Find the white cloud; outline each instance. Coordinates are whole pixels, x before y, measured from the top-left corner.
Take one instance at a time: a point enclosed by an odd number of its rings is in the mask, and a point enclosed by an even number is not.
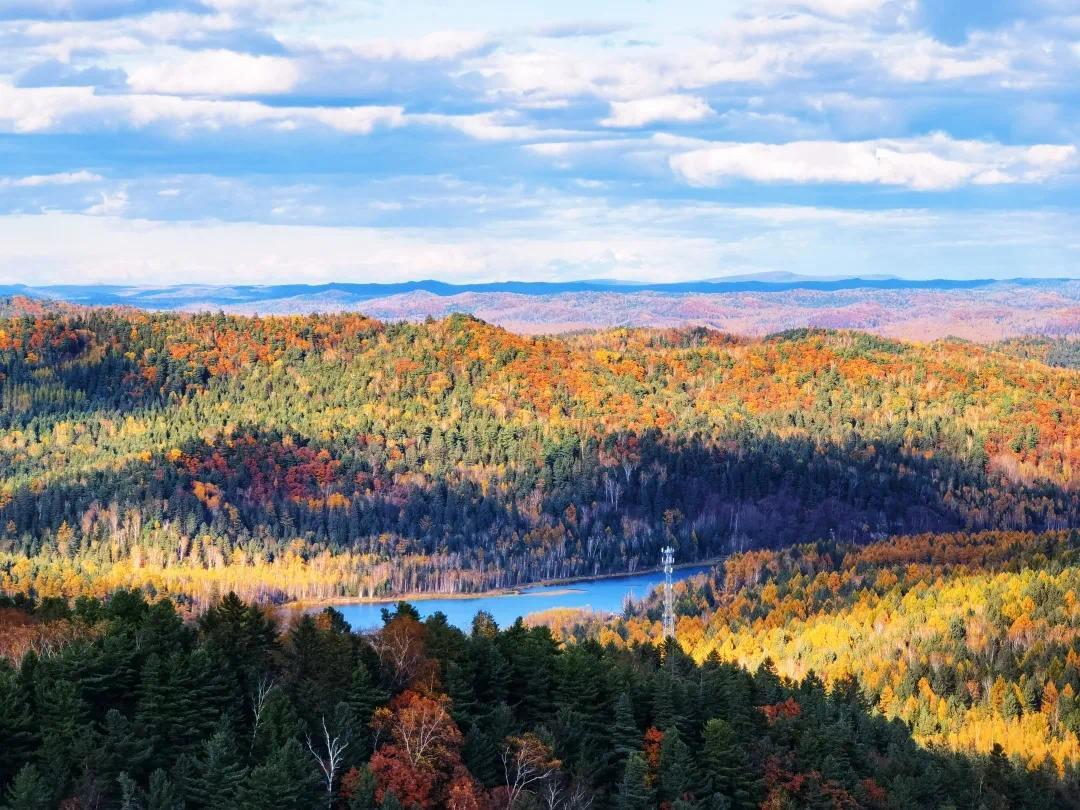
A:
[[[394,106],[329,107],[276,107],[254,101],[198,99],[175,96],[142,94],[120,95],[97,95],[92,88],[81,87],[47,88],[17,88],[0,81],[0,131],[23,133],[54,131],[73,132],[89,131],[127,126],[138,128],[167,124],[186,130],[266,125],[286,130],[318,124],[348,134],[368,134],[378,126],[399,126],[405,122],[404,109]]]
[[[99,202],[88,207],[85,211],[86,215],[97,216],[113,216],[121,214],[127,208],[128,202],[128,196],[125,191],[121,190],[113,194],[101,193]]]
[[[271,56],[256,56],[224,50],[211,50],[186,54],[175,59],[142,66],[131,71],[127,83],[138,94],[155,94],[227,96],[282,93],[291,90],[300,79],[300,70],[291,59]]]
[[[839,18],[850,18],[874,13],[879,11],[891,1],[889,0],[797,0],[787,4],[792,7],[802,9],[828,17]]]
[[[801,141],[779,144],[749,143],[715,143],[671,156],[671,169],[687,183],[697,186],[715,186],[730,180],[746,180],[768,183],[798,183],[877,184],[903,186],[919,190],[943,190],[969,184],[986,185],[1042,181],[1066,171],[1076,163],[1077,147],[1069,145],[1008,146],[977,141],[959,141],[940,134],[919,138],[845,142],[831,141]]]
[[[604,127],[633,128],[640,127],[656,122],[690,122],[699,121],[714,113],[706,100],[699,97],[682,95],[667,95],[663,96],[620,102],[611,102],[610,116],[600,122]]]
[[[912,82],[949,81],[1007,73],[1010,68],[1010,62],[1005,53],[982,54],[944,46],[927,39],[921,39],[915,42],[909,42],[886,49],[881,58],[886,70],[896,79]]]
[[[400,61],[419,62],[453,60],[475,53],[492,44],[488,34],[476,31],[438,31],[410,39],[332,40],[313,38],[296,40],[296,45],[306,45],[330,51],[340,50],[361,58],[380,61]]]
[[[410,123],[451,128],[461,132],[476,140],[496,142],[501,141],[522,141],[550,137],[566,137],[578,134],[574,131],[538,127],[521,123],[518,115],[512,111],[459,115],[433,114],[409,114],[406,119]]]
[[[522,122],[519,115],[511,110],[460,115],[436,113],[407,114],[401,106],[308,107],[268,105],[257,101],[237,99],[209,99],[157,94],[99,95],[87,87],[39,88],[17,88],[0,80],[0,130],[24,133],[53,131],[80,132],[127,126],[141,128],[157,125],[171,125],[184,130],[216,130],[264,125],[288,132],[307,126],[321,126],[346,134],[367,135],[378,127],[429,126],[454,129],[480,141],[521,141],[549,137],[572,137],[579,134],[572,130],[538,127]]]
[[[105,179],[99,175],[86,170],[80,170],[73,172],[66,172],[38,175],[33,175],[17,178],[0,178],[0,187],[30,187],[75,185],[98,182]]]
[[[509,52],[501,51],[471,65],[472,69],[485,80],[489,95],[530,102],[559,100],[585,96],[631,99],[663,94],[674,86],[673,78],[657,67],[653,59],[643,53],[633,58],[572,54],[551,46],[546,49]]]

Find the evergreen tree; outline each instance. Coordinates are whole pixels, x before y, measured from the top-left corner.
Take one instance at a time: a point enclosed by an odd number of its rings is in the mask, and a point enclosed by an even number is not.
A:
[[[235,738],[228,723],[220,723],[218,729],[205,743],[200,756],[196,758],[191,788],[192,799],[197,806],[210,810],[229,810],[237,806],[241,786],[248,772],[239,757]]]
[[[121,773],[126,774],[129,780],[134,781],[141,775],[143,766],[150,754],[145,739],[138,734],[128,719],[116,709],[110,709],[106,714],[100,746],[94,757],[99,773],[106,783],[118,778]]]
[[[1008,688],[1004,695],[1002,703],[1002,715],[1007,719],[1014,719],[1019,717],[1021,710],[1021,705],[1013,689]]]
[[[183,810],[184,805],[175,786],[164,770],[157,769],[150,776],[146,802],[146,810]]]
[[[365,756],[369,753],[370,741],[370,722],[376,708],[386,703],[389,699],[389,694],[375,683],[365,663],[361,661],[354,667],[346,701],[355,720],[351,736],[352,744],[356,746],[355,756]]]
[[[377,804],[375,799],[376,785],[374,778],[367,766],[359,770],[357,777],[352,786],[352,792],[348,800],[347,810],[377,810]]]
[[[145,810],[146,806],[146,796],[135,781],[125,772],[121,772],[117,779],[120,789],[120,810]]]
[[[15,672],[0,665],[0,740],[4,741],[0,748],[0,785],[7,784],[19,769],[21,764],[28,761],[37,744],[31,707],[24,688]]]
[[[705,723],[701,753],[702,795],[706,797],[723,797],[734,810],[755,807],[753,783],[750,776],[751,770],[745,743],[740,742],[730,724],[721,719],[715,718]]]
[[[166,659],[154,654],[148,656],[141,672],[136,709],[136,724],[148,738],[148,746],[152,751],[148,764],[152,767],[168,767],[178,754],[194,752],[210,713],[198,700],[198,685],[191,679],[188,656],[183,653],[176,653]]]
[[[648,769],[647,764],[642,754],[634,751],[627,759],[617,798],[617,810],[646,810],[652,806],[652,795],[647,783],[648,775]]]
[[[49,774],[50,783],[62,791],[69,783],[77,765],[83,764],[87,756],[96,749],[95,733],[89,723],[88,708],[79,695],[77,686],[69,680],[54,680],[47,682],[38,682],[35,702],[41,719],[41,762],[44,772]]]
[[[53,789],[48,785],[45,779],[34,765],[28,763],[19,770],[7,792],[5,810],[51,810],[55,805]]]
[[[682,739],[677,727],[671,726],[664,734],[660,749],[659,776],[660,799],[673,802],[681,798],[691,789],[693,782],[693,765],[688,748]]]
[[[462,730],[467,732],[475,721],[479,710],[479,704],[476,698],[473,686],[474,675],[469,662],[459,662],[453,661],[446,664],[445,675],[445,683],[446,691],[451,700],[451,712],[455,721]]]
[[[653,698],[653,711],[654,725],[665,732],[671,728],[676,727],[683,719],[678,709],[678,699],[676,694],[677,682],[669,670],[665,668],[660,670],[654,679]]]
[[[303,810],[313,807],[321,787],[311,766],[310,758],[296,739],[291,739],[263,764],[251,769],[243,783],[237,807],[247,810]]]
[[[641,733],[634,715],[633,706],[629,695],[623,691],[619,696],[615,704],[614,722],[611,732],[611,745],[615,760],[621,765],[629,755],[641,750]]]

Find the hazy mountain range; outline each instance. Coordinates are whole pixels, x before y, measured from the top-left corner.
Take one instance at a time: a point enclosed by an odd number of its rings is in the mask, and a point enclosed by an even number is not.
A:
[[[950,335],[976,340],[991,340],[1026,334],[1080,336],[1080,279],[942,279],[916,280],[882,276],[852,278],[799,276],[787,273],[766,274],[684,282],[651,284],[602,280],[555,282],[508,281],[470,284],[452,284],[431,280],[381,284],[350,284],[125,286],[121,285],[0,286],[0,295],[57,300],[87,306],[125,306],[164,311],[221,311],[245,314],[295,314],[319,312],[359,311],[384,320],[414,320],[463,312],[522,333],[557,332],[612,326],[673,326],[700,325],[736,333],[755,335],[806,326],[861,329],[889,336],[928,339]]]

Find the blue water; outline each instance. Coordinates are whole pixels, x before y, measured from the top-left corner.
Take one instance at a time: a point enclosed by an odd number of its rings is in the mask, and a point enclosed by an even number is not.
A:
[[[608,578],[563,585],[532,586],[515,593],[451,599],[438,597],[411,600],[423,618],[440,611],[446,615],[449,623],[467,632],[471,629],[473,618],[478,611],[488,611],[500,627],[508,627],[519,617],[554,608],[583,608],[602,612],[621,613],[626,597],[640,600],[663,581],[663,573],[653,572],[634,576]],[[397,599],[384,602],[343,604],[335,606],[357,632],[382,626],[381,608],[395,604]],[[678,581],[708,570],[708,565],[675,570],[673,580]]]

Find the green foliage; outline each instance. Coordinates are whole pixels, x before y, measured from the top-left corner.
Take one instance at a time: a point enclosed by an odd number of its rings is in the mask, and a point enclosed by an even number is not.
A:
[[[619,789],[617,804],[618,810],[644,810],[653,806],[652,801],[652,793],[648,786],[648,769],[644,758],[640,753],[634,752],[628,757]]]
[[[33,764],[26,764],[18,772],[6,792],[5,810],[50,810],[55,804],[54,789],[50,787],[41,773]]]

